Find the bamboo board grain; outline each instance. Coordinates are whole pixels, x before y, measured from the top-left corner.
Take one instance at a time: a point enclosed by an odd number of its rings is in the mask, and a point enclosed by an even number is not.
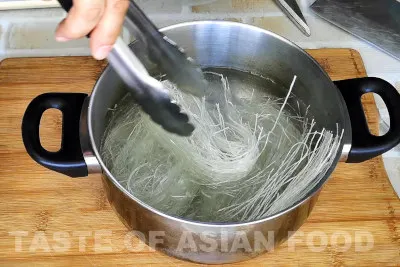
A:
[[[139,249],[135,252],[129,249],[132,244],[127,241],[127,231],[109,206],[98,174],[82,179],[71,179],[45,169],[34,162],[26,153],[21,140],[21,119],[28,103],[36,96],[45,92],[90,92],[106,63],[95,61],[87,57],[68,57],[64,58],[30,58],[8,59],[0,63],[0,266],[110,266],[121,265],[136,266],[140,265],[157,266],[189,266],[193,264],[174,259],[149,249]],[[400,203],[389,182],[380,157],[361,164],[346,164],[340,163],[320,195],[319,200],[310,217],[295,236],[272,252],[249,261],[235,264],[235,266],[400,266]],[[323,49],[308,51],[325,69],[334,80],[366,76],[365,70],[360,56],[357,51],[346,49]],[[59,143],[61,121],[57,113],[51,111],[46,114],[42,124],[41,135],[46,137],[44,144],[48,149],[55,149]],[[378,113],[372,96],[365,96],[363,100],[367,118],[374,132],[378,133]],[[133,239],[134,248],[142,247],[137,239]],[[101,246],[96,245],[101,235],[103,235]],[[367,243],[367,236],[373,242]]]

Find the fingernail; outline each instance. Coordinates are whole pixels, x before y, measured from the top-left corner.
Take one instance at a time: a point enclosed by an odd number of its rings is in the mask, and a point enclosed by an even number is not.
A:
[[[64,37],[60,36],[56,36],[56,41],[61,42],[66,42],[71,40],[71,39]]]
[[[94,58],[98,60],[102,60],[106,58],[109,52],[111,51],[112,47],[111,45],[105,45],[98,48],[97,49],[94,53]]]

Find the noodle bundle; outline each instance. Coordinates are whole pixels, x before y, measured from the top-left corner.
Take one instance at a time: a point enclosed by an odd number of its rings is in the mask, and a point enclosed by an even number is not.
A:
[[[240,85],[230,85],[229,78],[216,72],[206,72],[212,86],[212,94],[201,99],[181,92],[174,84],[168,81],[162,82],[169,91],[172,99],[179,104],[196,128],[191,137],[181,137],[167,132],[154,122],[133,102],[133,98],[128,94],[110,112],[110,119],[102,141],[101,152],[104,162],[116,179],[134,196],[150,206],[170,215],[203,222],[245,222],[260,219],[284,210],[299,201],[320,182],[330,167],[339,149],[342,134],[339,130],[332,132],[325,129],[318,129],[317,124],[306,112],[302,114],[299,102],[296,107],[289,103],[295,83],[295,77],[284,100],[262,91]]]

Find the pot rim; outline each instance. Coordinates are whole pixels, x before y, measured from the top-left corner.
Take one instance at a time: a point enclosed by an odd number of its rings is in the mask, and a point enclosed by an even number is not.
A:
[[[238,26],[253,31],[258,31],[259,33],[266,34],[278,39],[288,45],[294,47],[315,63],[321,71],[321,79],[324,75],[332,84],[332,88],[336,89],[339,101],[338,110],[342,110],[346,119],[344,123],[344,131],[341,143],[334,161],[326,173],[324,178],[304,197],[290,207],[264,218],[247,222],[234,222],[230,223],[216,222],[208,222],[194,221],[166,214],[154,208],[137,198],[126,189],[118,182],[105,165],[95,144],[93,130],[92,119],[92,105],[96,94],[97,88],[102,81],[106,76],[106,72],[110,71],[110,66],[106,67],[97,81],[90,97],[88,111],[88,127],[89,137],[92,149],[100,165],[103,172],[120,191],[145,209],[155,213],[160,216],[178,222],[198,226],[215,228],[224,227],[236,227],[249,226],[258,224],[273,220],[281,216],[290,212],[308,201],[318,193],[329,179],[333,171],[336,167],[340,158],[343,158],[343,150],[345,145],[351,143],[351,127],[346,104],[342,96],[328,75],[318,62],[313,58],[303,49],[285,38],[267,30],[251,25],[236,22],[212,20],[203,20],[205,21],[184,22],[165,27],[159,30],[165,32],[177,28],[199,25],[210,24],[217,24],[231,26]]]

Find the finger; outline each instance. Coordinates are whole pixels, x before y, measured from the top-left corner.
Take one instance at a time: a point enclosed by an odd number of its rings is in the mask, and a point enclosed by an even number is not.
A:
[[[111,50],[116,40],[120,34],[123,24],[126,12],[128,8],[129,4],[129,0],[106,0],[106,8],[102,17],[100,21],[96,27],[91,34],[90,43],[93,56],[97,59],[100,60],[105,58]]]
[[[105,0],[74,0],[73,5],[69,12],[66,18],[59,25],[56,31],[56,39],[59,41],[66,41],[72,39],[77,39],[83,37],[92,31],[96,26],[100,20],[102,16],[105,9]]]

